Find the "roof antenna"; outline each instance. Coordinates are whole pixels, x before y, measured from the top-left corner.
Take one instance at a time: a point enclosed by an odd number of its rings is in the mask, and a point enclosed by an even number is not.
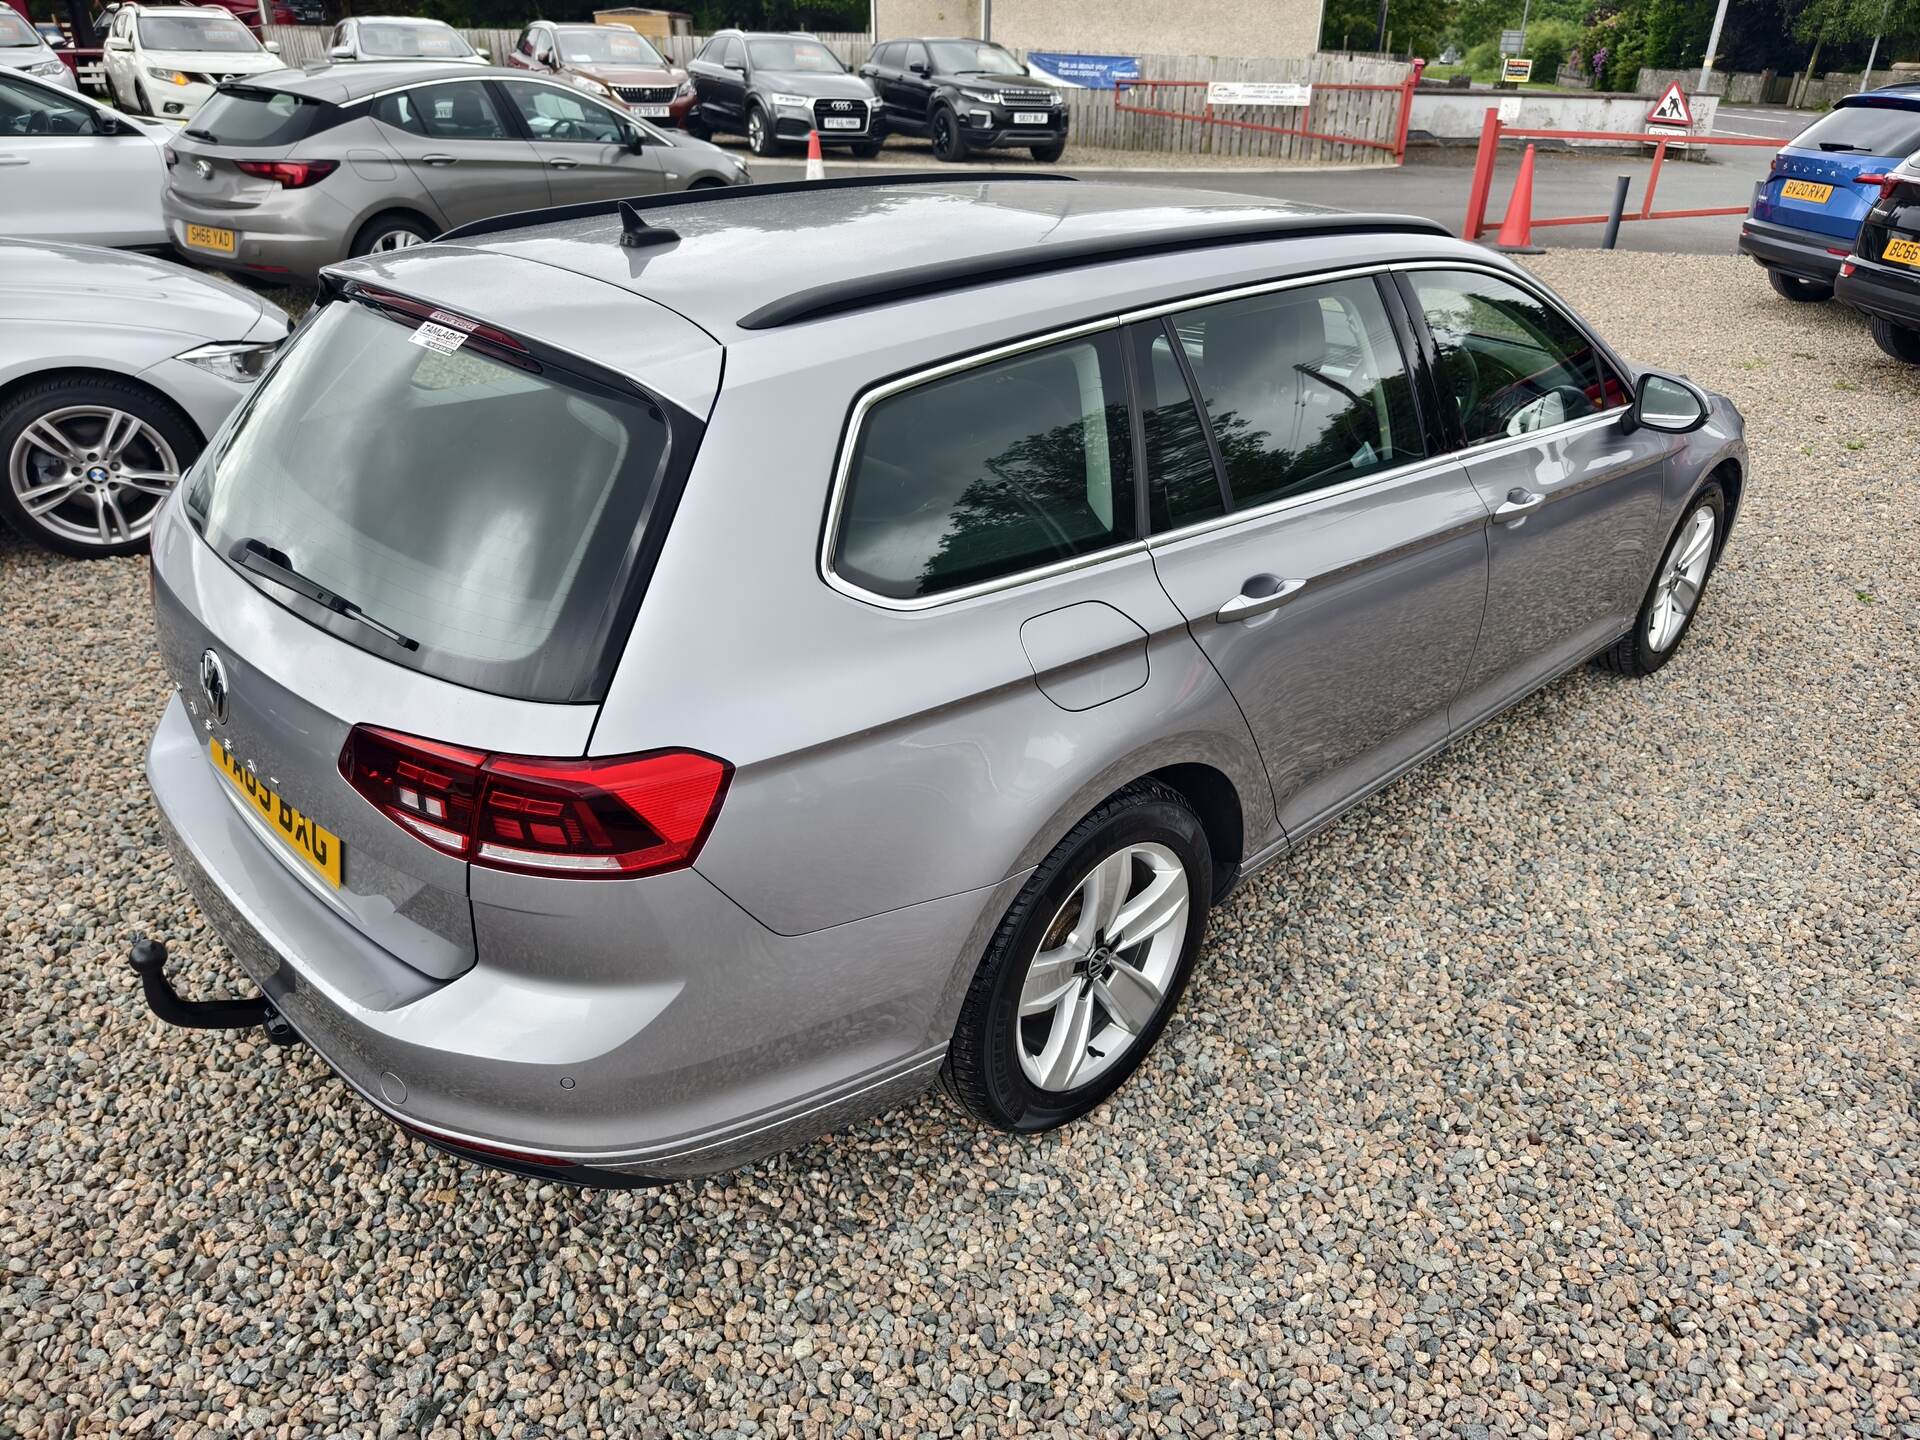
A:
[[[619,244],[629,249],[676,242],[680,237],[678,232],[664,226],[649,226],[634,206],[626,201],[622,200],[615,202],[623,225]]]

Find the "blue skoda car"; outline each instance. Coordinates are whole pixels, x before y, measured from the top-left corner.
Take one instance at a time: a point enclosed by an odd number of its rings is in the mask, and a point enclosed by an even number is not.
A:
[[[1920,85],[1904,84],[1848,96],[1777,153],[1769,177],[1757,186],[1749,217],[1743,225],[1738,247],[1765,267],[1775,291],[1792,301],[1829,300],[1840,268],[1852,251],[1863,220],[1880,196],[1883,177],[1920,148]]]

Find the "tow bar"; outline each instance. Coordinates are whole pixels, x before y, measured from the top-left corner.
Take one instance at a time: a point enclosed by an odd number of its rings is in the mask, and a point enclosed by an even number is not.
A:
[[[163,973],[168,956],[164,942],[144,937],[134,940],[127,965],[139,976],[146,1003],[156,1016],[168,1024],[185,1028],[242,1029],[262,1025],[270,1042],[285,1046],[299,1043],[299,1035],[263,994],[243,999],[192,1001],[177,994]]]

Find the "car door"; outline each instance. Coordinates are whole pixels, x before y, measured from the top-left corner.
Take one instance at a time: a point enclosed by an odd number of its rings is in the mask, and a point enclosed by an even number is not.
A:
[[[663,159],[671,153],[664,146],[635,146],[642,134],[637,125],[578,92],[556,84],[514,79],[499,82],[498,88],[529,135],[533,148],[545,164],[553,204],[566,204],[653,194],[669,187]]]
[[[874,47],[867,61],[856,69],[857,75],[866,81],[880,100],[883,114],[888,112],[888,99],[887,76],[895,65],[895,58],[902,47],[900,42],[892,42]]]
[[[1361,276],[1305,285],[1287,283],[1135,325],[1131,334],[1147,441],[1155,564],[1161,581],[1248,717],[1272,781],[1280,825],[1297,839],[1447,740],[1450,707],[1473,653],[1487,590],[1486,511],[1460,462],[1444,454],[1417,402],[1387,277]]]
[[[915,41],[906,46],[901,65],[894,78],[893,91],[889,98],[891,106],[915,125],[924,126],[927,122],[930,100],[935,88],[931,72],[932,62],[926,44]]]
[[[493,216],[552,204],[544,159],[511,122],[487,82],[477,79],[421,86],[384,95],[374,102],[372,113],[386,128],[385,137],[414,173],[440,209],[449,228]]]
[[[0,218],[0,226],[9,236],[114,246],[163,245],[167,237],[160,206],[165,174],[159,142],[126,120],[109,116],[87,101],[63,91],[0,73]],[[102,133],[111,124],[116,133]]]
[[[708,83],[702,86],[703,100],[707,99],[707,89],[711,90],[710,106],[729,128],[744,129],[747,85],[746,67],[747,63],[746,49],[740,38],[729,36],[719,41],[719,51],[715,65],[710,68]]]
[[[1629,626],[1640,604],[1662,510],[1665,457],[1684,443],[1675,436],[1645,429],[1626,434],[1619,423],[1631,393],[1602,348],[1546,294],[1519,280],[1474,268],[1409,268],[1400,282],[1435,345],[1436,376],[1457,431],[1467,472],[1490,513],[1488,609],[1481,639],[1453,715],[1456,730],[1470,726],[1597,650]]]
[[[121,108],[133,109],[135,100],[132,28],[135,13],[131,7],[117,13],[111,23],[104,45],[102,58],[106,73],[110,98]]]

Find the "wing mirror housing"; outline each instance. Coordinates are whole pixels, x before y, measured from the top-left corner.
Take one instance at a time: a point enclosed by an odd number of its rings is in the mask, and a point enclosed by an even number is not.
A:
[[[267,40],[264,44],[264,49],[269,53],[277,55],[281,53],[281,44],[276,40]]]
[[[482,47],[475,47],[475,54],[484,61],[490,61],[490,51]]]
[[[340,45],[331,48],[328,53],[330,58],[337,61],[349,61],[354,57],[351,45]]]
[[[1636,383],[1633,400],[1623,416],[1622,429],[1628,433],[1641,428],[1672,434],[1688,434],[1704,426],[1709,416],[1710,402],[1704,392],[1685,379],[1655,371],[1641,372]]]
[[[111,36],[106,40],[104,48],[118,51],[131,50],[131,42],[123,36]]]
[[[910,63],[907,67],[910,73],[921,76],[925,76],[930,73],[928,65],[924,62],[917,62]]]

